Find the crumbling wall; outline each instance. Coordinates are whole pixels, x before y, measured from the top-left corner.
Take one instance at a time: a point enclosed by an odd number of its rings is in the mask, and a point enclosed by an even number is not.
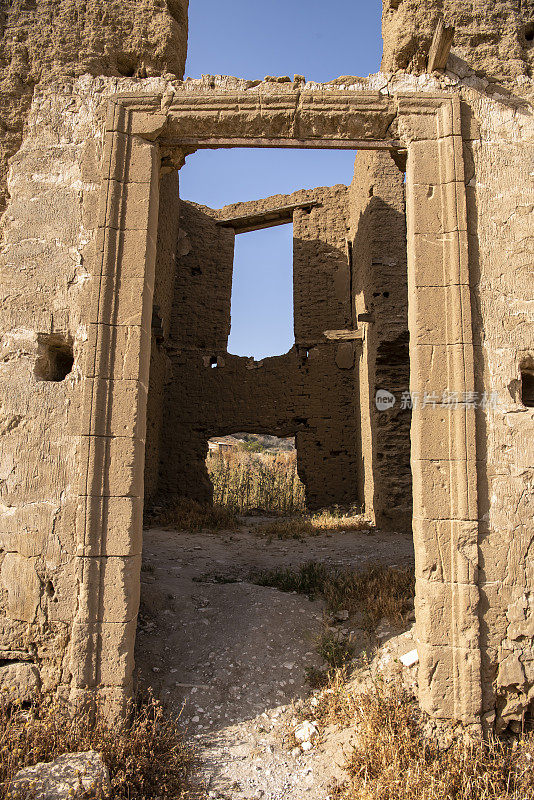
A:
[[[487,724],[493,723],[497,711],[498,727],[518,726],[534,700],[534,613],[532,539],[534,524],[534,411],[523,402],[521,372],[532,363],[534,335],[532,304],[534,229],[532,222],[534,143],[532,116],[534,45],[534,0],[490,2],[486,0],[468,6],[448,0],[383,0],[384,69],[423,72],[438,13],[456,30],[446,73],[418,79],[418,87],[459,92],[462,99],[462,131],[467,199],[469,258],[475,362],[476,397],[477,455],[471,471],[477,474],[479,505],[479,536],[478,571],[483,710]]]
[[[534,410],[522,401],[521,370],[529,365],[534,354],[533,282],[534,228],[532,217],[534,194],[532,167],[534,163],[534,128],[529,107],[519,106],[514,109],[497,101],[490,102],[476,92],[465,93],[468,104],[464,108],[464,134],[466,151],[471,280],[473,284],[475,358],[478,398],[478,442],[477,449],[479,504],[479,578],[481,594],[481,642],[483,657],[484,708],[491,720],[497,704],[500,725],[520,725],[523,713],[534,702],[534,555],[532,547],[534,527]]]
[[[77,514],[79,487],[78,459],[82,445],[80,434],[84,358],[88,332],[87,316],[91,285],[91,246],[96,230],[102,144],[101,118],[97,99],[70,97],[74,111],[64,113],[70,96],[61,96],[59,85],[55,93],[36,94],[25,140],[11,163],[8,212],[3,216],[3,244],[0,260],[3,300],[0,316],[1,424],[0,525],[0,648],[14,654],[19,650],[40,666],[40,677],[46,689],[68,681],[64,661],[78,592],[75,565]],[[58,131],[62,133],[63,143],[58,146]]]
[[[350,281],[346,242],[347,232],[347,187],[337,186],[330,189],[315,189],[227,207],[217,212],[188,203],[181,203],[181,235],[184,246],[178,265],[171,329],[166,347],[173,367],[166,387],[164,435],[165,439],[157,501],[161,502],[177,496],[190,496],[203,501],[211,499],[211,489],[205,466],[208,438],[241,430],[297,437],[298,471],[306,485],[308,503],[312,508],[339,503],[349,505],[357,502],[356,435],[357,400],[354,344],[327,341],[323,331],[345,329],[350,326]],[[218,225],[216,221],[276,208],[312,200],[318,205],[309,209],[298,209],[293,213],[294,247],[295,346],[285,355],[259,361],[227,354],[230,318],[234,240],[233,228]]]
[[[410,457],[410,436],[411,410],[406,398],[409,388],[409,345],[406,232],[404,177],[388,152],[360,151],[356,158],[354,176],[350,189],[352,254],[354,281],[355,315],[365,334],[362,351],[360,388],[362,472],[361,478],[366,510],[373,515],[378,527],[397,530],[411,530],[412,496]],[[376,397],[380,389],[394,395],[395,404],[388,408],[377,408]]]
[[[382,70],[386,72],[406,71],[420,73],[426,72],[428,52],[439,15],[443,15],[446,24],[456,27],[453,45],[454,62],[459,70],[462,60],[493,85],[499,81],[512,86],[521,76],[531,76],[534,63],[534,0],[482,0],[467,4],[458,0],[383,0],[382,30],[384,43]]]
[[[187,0],[105,0],[92,0],[82,3],[72,0],[4,0],[0,5],[0,211],[4,210],[8,160],[19,148],[34,89],[37,84],[46,83],[60,76],[78,76],[88,73],[92,75],[144,77],[169,73],[174,77],[183,78],[187,46]]]

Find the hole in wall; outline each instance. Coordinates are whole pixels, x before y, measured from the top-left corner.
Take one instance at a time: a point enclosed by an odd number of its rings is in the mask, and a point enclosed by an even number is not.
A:
[[[521,368],[521,400],[524,406],[529,407],[534,407],[534,368]]]
[[[531,46],[534,42],[534,23],[529,23],[524,30],[524,38],[526,42]]]
[[[122,54],[116,56],[116,63],[117,69],[120,74],[125,77],[133,77],[136,71],[138,62],[134,56],[126,54]]]
[[[34,372],[37,379],[44,381],[61,382],[71,373],[74,361],[72,340],[68,337],[58,334],[38,334],[38,352]]]
[[[218,360],[217,356],[212,356],[210,357],[209,366],[212,368],[216,368],[220,365],[218,365]]]

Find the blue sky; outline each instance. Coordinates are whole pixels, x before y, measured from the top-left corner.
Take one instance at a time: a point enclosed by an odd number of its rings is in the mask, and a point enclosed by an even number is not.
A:
[[[308,80],[323,82],[341,75],[366,75],[379,69],[382,46],[380,28],[381,0],[330,0],[326,4],[317,0],[271,0],[266,4],[254,0],[189,0],[189,44],[186,76],[196,78],[204,74],[226,74],[258,80],[268,75],[305,75]],[[183,198],[217,208],[230,203],[289,193],[299,189],[351,182],[354,154],[347,151],[234,150],[200,151],[189,157],[181,173],[180,193]],[[232,327],[228,351],[240,355],[251,355],[257,358],[286,352],[293,342],[292,267],[292,225],[283,226],[237,236],[232,299]]]

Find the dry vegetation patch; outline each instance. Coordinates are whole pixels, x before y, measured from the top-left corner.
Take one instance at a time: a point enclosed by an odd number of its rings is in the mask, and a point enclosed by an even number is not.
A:
[[[306,515],[277,520],[258,527],[258,533],[271,539],[300,539],[310,536],[347,531],[353,531],[371,533],[370,523],[360,513],[345,513],[325,510],[313,515]]]
[[[0,703],[0,799],[8,798],[10,782],[20,769],[41,762],[52,761],[61,754],[94,750],[101,753],[110,773],[113,799],[166,800],[199,800],[206,795],[194,785],[193,776],[196,765],[195,753],[185,742],[176,717],[165,714],[160,704],[151,698],[132,705],[129,724],[121,730],[108,721],[100,709],[93,714],[81,712],[70,715],[64,705],[52,697],[37,698],[27,709]]]
[[[534,796],[534,735],[530,733],[517,738],[506,740],[491,736],[486,742],[467,736],[450,736],[446,744],[438,738],[425,735],[423,715],[412,695],[400,686],[378,682],[366,693],[355,693],[341,676],[332,680],[329,687],[318,695],[318,704],[313,713],[323,721],[354,727],[357,745],[347,759],[346,768],[350,777],[346,783],[335,788],[333,796],[342,800],[532,800]]]
[[[255,453],[244,450],[237,450],[229,453],[213,453],[209,455],[206,462],[209,476],[212,483],[214,504],[231,509],[242,514],[258,508],[267,513],[282,514],[305,513],[305,488],[297,475],[296,452]]]
[[[404,622],[413,607],[415,581],[413,568],[396,568],[379,565],[369,565],[361,570],[351,568],[333,567],[317,562],[310,561],[297,568],[284,568],[260,573],[254,578],[254,582],[260,585],[275,587],[283,591],[294,591],[305,594],[312,598],[323,597],[330,612],[345,609],[350,613],[361,611],[365,614],[366,627],[374,629],[383,616],[393,621]]]
[[[237,528],[240,524],[235,513],[232,509],[218,505],[202,504],[194,500],[182,497],[169,507],[149,516],[145,523],[151,527],[171,528],[178,530],[229,530]]]

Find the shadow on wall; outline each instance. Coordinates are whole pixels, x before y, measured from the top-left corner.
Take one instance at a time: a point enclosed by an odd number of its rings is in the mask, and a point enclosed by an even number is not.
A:
[[[409,401],[410,369],[408,318],[407,243],[403,175],[390,163],[386,163],[384,173],[380,173],[380,161],[376,172],[362,178],[362,186],[353,187],[355,204],[360,203],[360,211],[353,239],[353,289],[356,300],[356,315],[365,332],[359,380],[361,411],[358,449],[362,458],[359,466],[360,494],[365,498],[366,510],[373,513],[378,528],[411,531],[412,519],[412,480],[410,458],[411,409]],[[380,389],[394,398],[393,404],[383,407],[377,406],[377,393]]]

